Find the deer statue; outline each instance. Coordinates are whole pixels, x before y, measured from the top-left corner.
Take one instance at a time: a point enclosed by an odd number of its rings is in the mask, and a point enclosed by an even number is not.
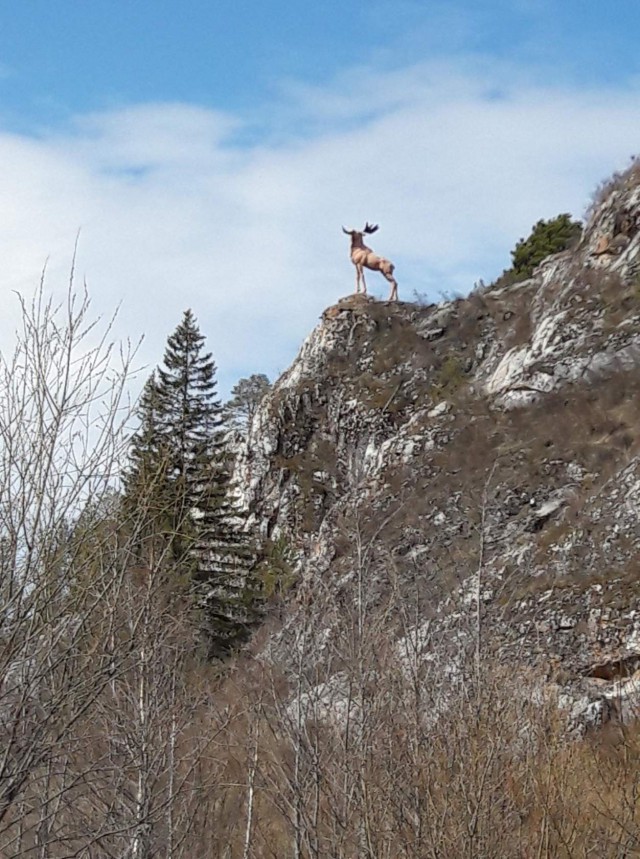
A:
[[[369,235],[378,230],[378,225],[371,225],[367,222],[362,231],[348,230],[342,227],[344,233],[351,236],[351,247],[350,252],[351,260],[356,268],[356,294],[360,292],[360,282],[362,280],[363,294],[367,294],[366,282],[364,276],[364,268],[382,273],[391,286],[389,301],[397,300],[397,282],[393,276],[394,266],[390,261],[375,254],[369,247],[364,244],[363,237],[365,233]]]

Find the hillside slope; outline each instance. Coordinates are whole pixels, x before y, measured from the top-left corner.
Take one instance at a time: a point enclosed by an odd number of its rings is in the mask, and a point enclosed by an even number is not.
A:
[[[578,723],[630,718],[640,702],[640,602],[638,552],[640,530],[640,180],[635,169],[612,183],[591,215],[578,247],[545,260],[531,279],[508,287],[479,289],[466,298],[427,307],[351,296],[328,308],[293,362],[259,408],[237,463],[237,480],[252,523],[266,539],[287,545],[296,556],[297,584],[286,597],[282,622],[272,627],[266,651],[286,665],[314,604],[310,659],[323,666],[334,709],[343,683],[327,656],[341,634],[338,605],[370,612],[394,605],[385,615],[385,636],[397,646],[418,641],[423,660],[438,662],[442,682],[450,685],[472,665],[501,665],[539,677],[561,697]]]

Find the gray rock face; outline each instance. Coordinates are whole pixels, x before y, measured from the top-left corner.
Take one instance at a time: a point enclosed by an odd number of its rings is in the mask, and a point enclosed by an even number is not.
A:
[[[315,631],[323,643],[331,639],[334,610],[365,563],[368,604],[380,605],[390,591],[420,606],[414,630],[428,620],[432,638],[428,653],[454,675],[472,647],[474,625],[480,624],[492,658],[540,672],[571,701],[565,706],[576,723],[589,724],[605,718],[629,719],[640,701],[637,672],[640,662],[640,591],[637,559],[640,539],[640,233],[632,226],[640,216],[640,189],[623,185],[610,193],[592,215],[578,247],[547,259],[529,280],[504,288],[483,288],[466,298],[427,307],[351,296],[328,308],[296,358],[259,407],[236,460],[236,485],[251,523],[266,540],[284,539],[297,557],[298,584],[291,597],[281,631],[274,634],[269,653],[284,662],[307,596],[321,586],[326,606],[314,612]],[[401,642],[412,632],[389,624],[388,636]]]

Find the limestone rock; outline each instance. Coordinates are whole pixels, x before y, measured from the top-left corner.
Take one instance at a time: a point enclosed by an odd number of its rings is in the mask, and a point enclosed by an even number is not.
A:
[[[637,676],[630,670],[605,677],[600,666],[622,664],[640,651],[640,590],[637,569],[640,537],[640,299],[638,295],[640,187],[615,187],[594,211],[578,247],[546,259],[529,280],[503,287],[484,287],[467,297],[428,307],[348,295],[326,310],[294,361],[261,403],[236,458],[235,481],[250,522],[265,539],[286,541],[296,559],[298,583],[279,630],[265,650],[286,666],[308,605],[313,605],[314,658],[321,663],[343,612],[353,605],[353,583],[365,579],[367,607],[381,606],[388,594],[429,615],[429,646],[421,639],[421,658],[443,667],[439,682],[455,686],[473,652],[473,623],[480,617],[491,658],[522,672],[539,672],[552,686],[560,673],[567,711],[575,723],[594,724],[610,717],[628,721],[640,701]],[[326,714],[342,708],[343,673],[332,678],[331,660],[326,660],[324,685],[306,698]],[[395,617],[386,634],[400,646],[412,635]]]

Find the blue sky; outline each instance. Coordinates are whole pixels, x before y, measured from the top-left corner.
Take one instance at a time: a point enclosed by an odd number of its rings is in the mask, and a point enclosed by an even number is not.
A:
[[[164,343],[187,305],[193,308],[217,360],[223,395],[240,376],[263,371],[272,376],[286,367],[323,309],[353,288],[353,273],[340,227],[371,220],[382,224],[373,247],[396,262],[401,298],[467,291],[478,278],[492,279],[508,264],[510,247],[537,219],[568,211],[580,217],[596,184],[640,151],[640,3],[604,7],[594,0],[503,0],[447,2],[320,0],[316,3],[182,0],[14,0],[0,3],[0,282],[7,308],[14,306],[11,290],[31,291],[47,258],[50,289],[63,289],[76,234],[81,229],[79,264],[99,312],[109,313],[119,303],[118,335],[145,338],[140,358],[151,367],[160,360]],[[387,290],[372,274],[369,287],[381,297]],[[0,327],[3,334],[13,318],[8,310]]]
[[[242,113],[247,120],[263,118],[264,103],[277,98],[289,81],[326,85],[343,70],[365,64],[387,71],[425,60],[478,54],[534,67],[549,80],[618,85],[631,82],[640,69],[636,40],[640,27],[640,4],[616,4],[605,11],[598,0],[507,0],[432,2],[425,0],[370,0],[320,0],[316,3],[249,0],[56,0],[31,0],[0,3],[0,52],[4,80],[1,105],[3,121],[10,127],[29,130],[70,120],[75,114],[152,101],[179,101]]]

